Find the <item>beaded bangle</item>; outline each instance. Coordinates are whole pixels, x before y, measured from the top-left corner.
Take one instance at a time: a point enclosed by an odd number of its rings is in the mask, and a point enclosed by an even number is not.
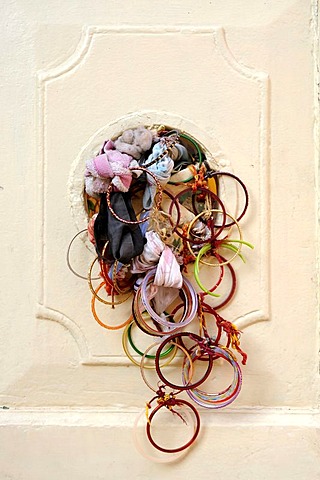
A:
[[[178,142],[175,140],[172,141],[167,143],[167,148],[160,154],[154,159],[148,163],[142,165],[143,167],[147,169],[148,168],[160,160],[167,155],[176,144]],[[163,136],[162,138],[164,138]]]
[[[126,224],[135,225],[143,223],[149,221],[150,215],[145,217],[140,220],[125,220],[118,216],[113,209],[111,205],[110,195],[113,187],[111,183],[110,183],[107,190],[106,194],[106,198],[109,210],[114,217],[119,221]],[[144,172],[148,174],[152,177],[154,181],[157,186],[158,192],[158,198],[156,204],[156,209],[159,210],[161,205],[162,197],[162,188],[160,183],[155,175],[146,168],[142,167],[136,167],[128,169],[133,171],[138,170]]]

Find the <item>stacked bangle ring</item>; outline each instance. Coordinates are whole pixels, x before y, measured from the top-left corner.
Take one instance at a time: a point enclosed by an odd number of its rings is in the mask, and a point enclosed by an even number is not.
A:
[[[198,305],[198,299],[195,291],[190,282],[183,276],[183,284],[181,290],[186,298],[187,308],[183,316],[182,320],[179,321],[178,328],[185,326],[191,322],[195,316],[197,311]],[[168,328],[172,331],[177,330],[172,328],[172,323],[164,319],[157,314],[151,307],[147,294],[147,286],[149,282],[155,277],[156,268],[148,272],[145,277],[140,287],[141,291],[141,299],[144,306],[146,310],[153,319],[160,324]]]
[[[144,352],[144,353],[137,348],[133,341],[131,333],[132,327],[136,324],[134,323],[136,322],[132,321],[131,322],[128,326],[126,333],[128,338],[129,343],[134,351],[139,355],[148,359],[155,359],[155,355],[147,354],[145,353],[150,350],[149,349]],[[160,357],[163,358],[165,357],[173,350],[174,346],[172,343],[167,349],[167,350],[162,353]]]
[[[147,348],[141,359],[140,365],[140,369],[141,375],[145,383],[152,391],[156,392],[159,390],[155,388],[147,381],[144,371],[145,368],[148,368],[148,366],[145,366],[145,359],[148,358],[148,351],[155,346],[159,346],[159,343],[155,342]],[[189,384],[192,378],[194,369],[193,368],[193,362],[191,357],[189,353],[185,347],[180,344],[175,342],[171,342],[169,346],[175,348],[175,355],[177,351],[177,349],[180,349],[188,359],[189,360],[189,364],[191,367],[188,373],[189,378],[188,380],[188,384]],[[168,348],[166,351],[160,354],[159,358],[163,357],[164,353],[168,352]],[[180,393],[181,390],[177,390],[174,394]],[[152,356],[154,359],[155,357]]]
[[[137,361],[130,353],[128,348],[127,339],[127,330],[129,326],[128,324],[127,326],[123,333],[122,338],[122,343],[123,349],[125,353],[131,362],[135,365],[140,367],[141,361]],[[172,354],[167,358],[165,360],[161,366],[163,367],[167,365],[172,361],[176,354],[176,348],[174,348],[170,353]],[[145,365],[144,368],[147,369],[155,369],[155,365]],[[150,346],[150,348],[158,345],[158,342],[156,342]]]
[[[191,388],[187,389],[187,393],[192,400],[201,406],[208,408],[215,409],[224,407],[232,402],[238,395],[240,391],[242,383],[242,376],[240,367],[230,350],[225,347],[214,345],[206,347],[206,353],[210,356],[214,356],[214,359],[221,358],[225,359],[233,368],[234,372],[234,377],[232,383],[224,390],[218,393],[208,393],[196,388]],[[189,371],[189,358],[185,357],[182,379],[185,385],[188,385]],[[191,355],[191,357],[196,355],[195,351]]]

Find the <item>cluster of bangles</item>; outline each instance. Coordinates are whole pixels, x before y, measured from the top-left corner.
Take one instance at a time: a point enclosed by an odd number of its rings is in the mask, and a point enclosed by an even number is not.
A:
[[[122,342],[124,352],[132,363],[140,367],[142,379],[155,394],[135,423],[134,435],[139,451],[153,461],[166,462],[175,460],[188,451],[200,432],[200,418],[196,405],[210,409],[223,408],[235,400],[241,389],[242,373],[234,352],[239,352],[245,365],[247,356],[240,347],[240,332],[235,324],[223,318],[218,312],[233,299],[236,289],[236,274],[232,262],[238,257],[244,261],[242,246],[254,247],[243,239],[239,223],[248,209],[248,192],[243,182],[232,173],[219,170],[210,155],[196,139],[182,131],[163,125],[128,129],[114,139],[105,142],[99,154],[86,162],[84,200],[89,220],[87,232],[96,253],[87,276],[81,275],[70,265],[70,249],[76,237],[85,231],[79,232],[70,243],[67,255],[68,266],[75,275],[87,280],[92,294],[91,307],[93,315],[98,324],[109,330],[123,329]],[[233,372],[230,385],[213,392],[207,391],[214,382],[217,366],[225,362]],[[131,315],[115,326],[113,310],[119,304],[131,304]],[[96,307],[97,301],[104,306],[106,321],[99,316]],[[168,437],[165,426],[164,413],[169,414],[169,424],[173,426]],[[138,348],[134,339],[138,331],[146,347]],[[231,213],[226,207],[231,187],[233,200]],[[137,434],[143,421],[144,440]],[[149,380],[151,370],[156,373],[156,380]],[[181,427],[187,428],[187,433],[181,434]]]

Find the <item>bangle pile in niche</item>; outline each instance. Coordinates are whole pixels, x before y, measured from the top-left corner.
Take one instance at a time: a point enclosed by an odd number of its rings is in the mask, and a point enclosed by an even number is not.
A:
[[[242,381],[241,368],[232,350],[238,351],[245,365],[247,357],[240,346],[240,332],[233,323],[221,317],[219,311],[231,302],[236,291],[237,280],[233,263],[237,257],[244,261],[242,246],[254,247],[244,240],[240,223],[247,211],[249,200],[246,185],[233,173],[218,170],[206,151],[195,138],[181,130],[163,126],[142,126],[127,130],[113,140],[106,140],[97,156],[86,161],[84,197],[88,218],[88,236],[97,251],[86,277],[71,266],[70,251],[77,234],[70,243],[67,254],[67,265],[78,278],[87,279],[92,296],[91,305],[93,317],[103,328],[111,330],[123,329],[122,343],[124,352],[132,363],[140,367],[142,379],[156,395],[146,404],[145,435],[151,449],[151,455],[141,444],[135,431],[137,449],[148,458],[158,462],[172,461],[187,451],[197,438],[200,430],[200,418],[196,405],[210,409],[222,408],[234,401],[240,392]],[[187,439],[177,440],[177,445],[166,445],[154,434],[163,411],[183,425],[193,424]],[[207,392],[206,381],[214,378],[212,373],[222,361],[227,363],[233,371],[233,378],[230,384],[215,392]],[[120,305],[130,302],[131,314],[115,326],[110,311]],[[134,343],[133,326],[140,337],[140,344],[150,337],[150,345],[143,349]],[[146,379],[145,370],[154,369],[157,379],[155,387]],[[100,318],[95,308],[98,301],[105,309],[105,320]],[[179,371],[178,378],[171,373]],[[93,285],[97,278],[101,283]],[[213,278],[213,284],[206,285]]]

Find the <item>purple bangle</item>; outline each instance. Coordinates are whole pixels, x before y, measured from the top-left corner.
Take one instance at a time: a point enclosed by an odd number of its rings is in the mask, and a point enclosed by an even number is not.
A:
[[[182,319],[179,323],[179,328],[188,325],[192,321],[195,316],[197,312],[198,306],[198,298],[196,293],[194,289],[189,280],[183,277],[183,281],[182,290],[188,303],[188,308],[185,312]],[[173,325],[170,321],[165,320],[161,317],[151,308],[150,303],[147,297],[147,286],[149,282],[155,275],[156,269],[148,271],[141,285],[141,299],[144,306],[146,310],[153,319],[160,324],[172,330]]]
[[[241,368],[230,350],[225,347],[214,345],[209,345],[204,347],[207,354],[214,359],[222,358],[228,362],[233,367],[234,373],[234,378],[232,383],[224,390],[218,393],[207,393],[197,388],[187,389],[187,393],[192,400],[202,407],[213,409],[222,408],[233,402],[239,394],[242,386],[242,377]],[[183,383],[188,386],[188,369],[189,359],[185,356],[182,377]],[[193,355],[196,357],[196,352],[191,353],[191,359]]]

